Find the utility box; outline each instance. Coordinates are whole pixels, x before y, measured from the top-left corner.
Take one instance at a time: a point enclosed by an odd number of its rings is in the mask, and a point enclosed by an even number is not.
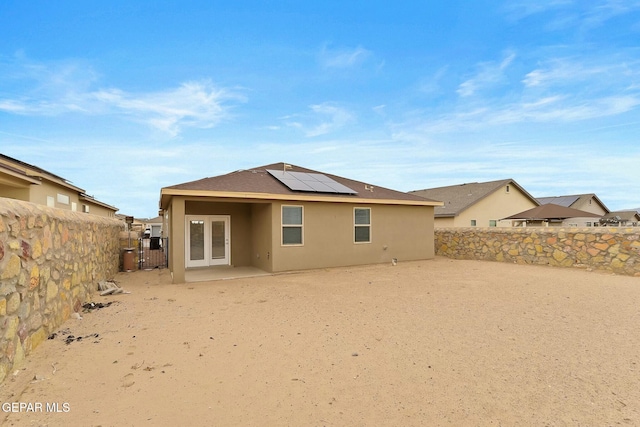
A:
[[[135,270],[135,249],[133,248],[126,248],[124,249],[123,258],[123,270],[127,272],[130,272]]]

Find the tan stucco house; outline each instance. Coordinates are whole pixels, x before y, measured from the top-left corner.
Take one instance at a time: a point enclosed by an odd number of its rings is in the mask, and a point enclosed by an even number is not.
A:
[[[278,163],[162,188],[160,196],[160,209],[164,220],[163,231],[169,242],[169,266],[175,284],[185,282],[185,272],[192,269],[226,266],[251,266],[270,273],[296,270],[390,262],[394,259],[401,260],[428,259],[434,257],[433,209],[439,202],[349,179],[283,163]]]
[[[115,217],[118,208],[112,206],[102,202],[86,194],[85,190],[72,184],[65,179],[52,173],[40,168],[2,154],[0,154],[0,197],[15,199],[57,208],[81,212],[108,217]]]
[[[594,193],[586,193],[588,194],[566,195],[562,196],[540,197],[536,199],[540,205],[549,204],[549,203],[562,206],[589,212],[602,216],[606,215],[610,211],[599,198]]]
[[[500,220],[516,213],[538,206],[538,202],[513,179],[504,179],[495,181],[470,183],[412,191],[411,194],[434,200],[442,201],[443,205],[435,208],[435,228],[450,227],[488,227],[511,226],[511,222]]]

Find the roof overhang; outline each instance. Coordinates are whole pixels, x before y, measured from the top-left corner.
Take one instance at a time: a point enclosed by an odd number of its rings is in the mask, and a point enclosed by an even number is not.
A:
[[[115,207],[99,201],[96,199],[88,195],[84,194],[80,194],[79,196],[79,200],[85,201],[92,204],[100,206],[107,209],[112,210],[115,212],[119,210],[119,209]]]
[[[334,196],[320,195],[298,194],[285,194],[242,192],[206,191],[198,190],[185,190],[166,188],[161,188],[160,207],[162,210],[167,208],[172,197],[176,196],[185,197],[228,199],[228,201],[253,200],[277,200],[281,201],[314,202],[339,203],[362,204],[396,205],[413,206],[442,206],[443,202],[427,200],[375,199],[371,199],[353,196]]]
[[[25,188],[29,187],[31,185],[40,185],[41,183],[40,179],[21,173],[15,171],[10,168],[3,167],[0,164],[0,184],[7,185],[12,187]]]

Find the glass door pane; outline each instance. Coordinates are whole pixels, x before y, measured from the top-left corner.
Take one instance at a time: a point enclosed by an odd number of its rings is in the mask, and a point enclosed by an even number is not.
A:
[[[190,260],[194,261],[201,260],[205,259],[204,251],[205,247],[205,238],[204,227],[205,223],[201,220],[191,220],[189,224],[189,230]]]
[[[211,259],[224,259],[226,256],[226,249],[225,220],[215,220],[211,222],[212,245],[211,248]]]

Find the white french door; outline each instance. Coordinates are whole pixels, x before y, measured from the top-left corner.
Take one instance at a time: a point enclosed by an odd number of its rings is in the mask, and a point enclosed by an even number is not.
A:
[[[224,215],[186,215],[186,224],[185,243],[186,267],[201,267],[217,265],[230,265],[230,216]]]

